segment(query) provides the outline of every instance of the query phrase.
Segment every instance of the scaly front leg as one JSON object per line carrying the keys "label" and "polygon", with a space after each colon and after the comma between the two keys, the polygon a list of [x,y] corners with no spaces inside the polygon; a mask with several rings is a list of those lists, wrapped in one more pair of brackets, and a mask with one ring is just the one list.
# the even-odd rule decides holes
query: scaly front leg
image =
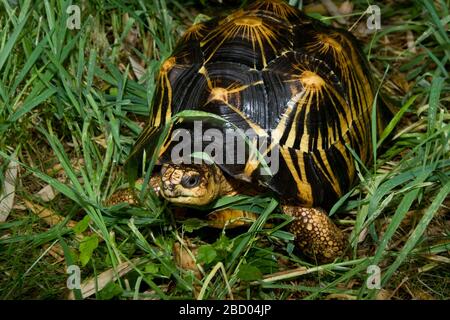
{"label": "scaly front leg", "polygon": [[297,245],[306,255],[320,262],[330,262],[343,254],[347,244],[347,241],[342,231],[333,223],[324,210],[317,208],[307,208],[299,206],[289,205],[282,205],[283,212],[294,218],[289,227],[290,232],[294,234]]}
{"label": "scaly front leg", "polygon": [[222,227],[230,228],[234,228],[251,224],[253,222],[258,218],[258,215],[252,212],[237,209],[227,208],[225,209],[220,209],[212,212],[207,215],[208,221],[208,226],[215,228],[224,228]]}
{"label": "scaly front leg", "polygon": [[[105,205],[110,206],[116,205],[122,203],[127,203],[132,206],[138,205],[138,201],[137,196],[141,189],[144,179],[140,177],[135,183],[135,189],[130,188],[122,189],[118,190],[113,194],[105,201]],[[151,177],[147,188],[152,188],[155,193],[159,196],[160,188],[160,178],[157,174]]]}

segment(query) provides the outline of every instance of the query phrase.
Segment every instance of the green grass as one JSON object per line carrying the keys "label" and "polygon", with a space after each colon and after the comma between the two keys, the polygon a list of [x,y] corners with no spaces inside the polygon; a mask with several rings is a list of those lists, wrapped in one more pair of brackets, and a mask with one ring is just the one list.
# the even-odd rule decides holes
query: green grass
{"label": "green grass", "polygon": [[[68,295],[66,267],[73,264],[80,265],[82,281],[98,277],[106,270],[118,270],[122,263],[132,262],[132,270],[89,297],[100,299],[191,299],[198,292],[202,298],[293,299],[356,298],[371,299],[382,296],[394,299],[432,298],[449,299],[450,232],[449,228],[450,158],[449,68],[450,48],[448,36],[449,2],[442,0],[379,4],[382,14],[382,31],[364,36],[354,27],[355,34],[363,41],[373,74],[381,84],[380,95],[399,107],[399,111],[375,143],[374,162],[365,167],[359,164],[358,184],[334,206],[332,213],[351,240],[350,257],[330,264],[317,266],[307,263],[293,246],[292,235],[282,229],[289,222],[279,211],[276,200],[268,197],[220,199],[216,207],[233,204],[260,213],[259,219],[249,229],[205,234],[200,221],[191,219],[183,224],[175,224],[170,205],[156,199],[147,199],[145,208],[108,207],[102,204],[113,192],[127,183],[121,169],[148,113],[160,63],[171,54],[177,39],[201,12],[209,15],[214,11],[207,1],[204,7],[191,1],[90,1],[81,11],[81,30],[68,30],[66,25],[68,1],[16,1],[1,0],[0,5],[0,186],[4,185],[9,159],[16,154],[21,166],[15,189],[15,205],[5,223],[0,224],[0,297],[6,299],[43,298],[64,298]],[[181,242],[197,245],[197,258],[202,264],[201,278],[197,279],[192,272],[178,267],[173,258],[173,244]],[[373,264],[380,266],[382,290],[367,289],[367,267]],[[63,219],[50,227],[27,203],[38,204]],[[347,16],[349,28],[367,8],[367,1],[354,1],[354,12]],[[57,194],[51,201],[44,201],[35,194],[47,185],[51,185]],[[138,79],[129,58],[143,63],[144,74]],[[278,224],[267,226],[265,221],[279,217]],[[308,7],[306,1],[290,1],[295,5]],[[329,24],[337,18],[322,16]],[[60,257],[50,254],[57,247]],[[70,220],[79,222],[74,228]]]}

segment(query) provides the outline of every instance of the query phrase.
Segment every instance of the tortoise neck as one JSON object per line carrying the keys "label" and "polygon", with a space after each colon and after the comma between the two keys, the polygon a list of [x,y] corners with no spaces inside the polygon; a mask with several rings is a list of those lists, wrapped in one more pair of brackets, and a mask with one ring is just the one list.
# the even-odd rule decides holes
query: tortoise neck
{"label": "tortoise neck", "polygon": [[218,167],[215,175],[218,177],[218,182],[220,187],[219,190],[219,197],[226,196],[233,196],[238,194],[243,195],[257,195],[259,188],[255,186],[248,182],[242,181],[241,180],[226,176]]}
{"label": "tortoise neck", "polygon": [[221,170],[217,170],[218,179],[219,187],[220,185],[219,192],[219,197],[224,196],[232,196],[238,194],[241,189],[238,187],[236,181],[233,180],[235,179],[225,177]]}

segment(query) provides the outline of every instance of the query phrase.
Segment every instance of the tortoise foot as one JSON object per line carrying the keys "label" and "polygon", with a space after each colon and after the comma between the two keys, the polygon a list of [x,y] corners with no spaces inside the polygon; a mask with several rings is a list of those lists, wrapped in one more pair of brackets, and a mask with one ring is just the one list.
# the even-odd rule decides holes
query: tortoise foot
{"label": "tortoise foot", "polygon": [[297,246],[309,257],[319,262],[323,263],[330,262],[343,254],[347,244],[346,238],[341,230],[333,223],[324,210],[317,208],[307,208],[289,205],[282,205],[284,213],[294,218],[288,229],[294,234]]}
{"label": "tortoise foot", "polygon": [[[130,187],[117,190],[103,203],[107,206],[112,206],[117,205],[122,203],[126,203],[131,206],[138,206],[139,202],[137,195],[141,190],[144,180],[145,179],[141,178],[135,181],[134,189]],[[149,184],[147,188],[152,188],[156,195],[159,195],[159,178],[156,176],[150,178]]]}
{"label": "tortoise foot", "polygon": [[127,203],[132,206],[136,206],[138,203],[138,201],[135,195],[136,193],[135,191],[129,188],[125,189],[121,189],[117,191],[113,194],[106,200],[104,204],[107,206],[113,206],[122,203]]}
{"label": "tortoise foot", "polygon": [[258,216],[254,213],[237,209],[225,208],[227,209],[222,209],[214,211],[208,214],[207,219],[208,217],[208,226],[215,228],[223,228],[225,227],[229,229],[238,227],[243,226],[249,225],[256,220]]}

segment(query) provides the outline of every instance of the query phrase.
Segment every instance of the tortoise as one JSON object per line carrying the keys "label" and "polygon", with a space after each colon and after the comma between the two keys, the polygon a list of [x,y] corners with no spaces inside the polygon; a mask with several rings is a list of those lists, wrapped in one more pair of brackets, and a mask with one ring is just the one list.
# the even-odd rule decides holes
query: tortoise
{"label": "tortoise", "polygon": [[[162,63],[148,122],[133,147],[127,165],[132,181],[137,177],[138,167],[148,163],[143,159],[157,158],[160,170],[153,173],[149,183],[159,196],[176,205],[201,206],[210,204],[223,196],[238,194],[255,194],[265,191],[272,192],[280,201],[282,211],[293,218],[288,229],[294,234],[296,244],[306,256],[317,261],[331,261],[343,254],[347,244],[345,235],[331,220],[326,213],[336,201],[351,188],[355,180],[356,170],[352,152],[364,163],[369,161],[371,153],[371,115],[374,98],[374,87],[365,58],[355,37],[347,31],[328,26],[279,0],[264,0],[255,2],[224,17],[219,17],[191,26],[180,39],[172,55]],[[194,135],[197,128],[205,138],[207,131],[213,129],[225,135],[232,130],[251,131],[255,136],[246,140],[244,151],[228,145],[219,139],[192,139],[191,144],[199,143],[203,149],[214,140],[216,148],[212,155],[231,155],[227,161],[193,161],[192,154],[174,160],[173,152],[178,143],[172,134],[183,131]],[[225,209],[212,214],[218,225],[247,214],[239,210]],[[278,170],[272,170],[264,160],[273,153],[278,155]],[[133,202],[133,191],[119,195],[118,199]],[[266,141],[266,146],[255,151],[255,137]]]}

